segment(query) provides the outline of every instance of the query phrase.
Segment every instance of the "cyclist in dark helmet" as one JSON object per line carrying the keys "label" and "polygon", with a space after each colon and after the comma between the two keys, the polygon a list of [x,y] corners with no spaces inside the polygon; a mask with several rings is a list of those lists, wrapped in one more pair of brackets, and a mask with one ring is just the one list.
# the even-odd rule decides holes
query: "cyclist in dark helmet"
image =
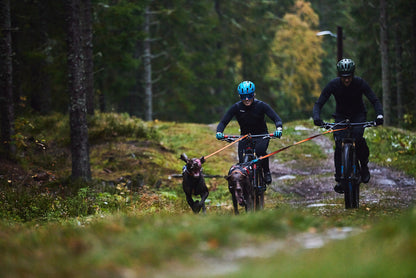
{"label": "cyclist in dark helmet", "polygon": [[[383,125],[383,111],[381,103],[366,81],[359,77],[354,76],[355,64],[353,60],[349,59],[342,59],[337,64],[338,77],[329,82],[322,91],[320,97],[316,102],[313,109],[313,116],[314,124],[321,127],[323,123],[320,116],[321,110],[332,94],[335,98],[336,106],[334,117],[336,122],[340,122],[349,119],[352,123],[357,122],[366,122],[367,111],[363,101],[363,95],[366,96],[374,108],[377,116],[376,121],[377,125]],[[363,136],[364,132],[364,128],[360,127],[354,127],[351,135],[356,138],[357,154],[361,168],[361,178],[364,183],[368,183],[370,179],[370,174],[368,166],[369,150],[365,139]],[[334,132],[335,148],[334,158],[335,166],[335,179],[337,183],[334,188],[337,193],[343,193],[343,189],[339,182],[341,174],[341,156],[342,150],[341,141],[346,135],[346,131]]]}
{"label": "cyclist in dark helmet", "polygon": [[[264,134],[268,133],[265,117],[266,114],[274,123],[276,127],[276,130],[273,135],[279,138],[282,136],[282,123],[281,119],[278,115],[269,105],[262,101],[255,99],[255,84],[250,81],[243,81],[238,86],[237,91],[241,100],[232,105],[218,124],[217,129],[216,137],[219,141],[224,138],[224,130],[233,117],[235,116],[240,127],[241,135],[252,134],[250,135]],[[267,150],[269,143],[269,139],[257,138],[253,138],[255,141],[256,152],[259,157],[267,154]],[[262,160],[262,165],[265,181],[268,185],[272,182],[269,166],[269,160],[267,158]],[[243,152],[246,142],[241,140],[238,147],[239,163],[243,162]]]}

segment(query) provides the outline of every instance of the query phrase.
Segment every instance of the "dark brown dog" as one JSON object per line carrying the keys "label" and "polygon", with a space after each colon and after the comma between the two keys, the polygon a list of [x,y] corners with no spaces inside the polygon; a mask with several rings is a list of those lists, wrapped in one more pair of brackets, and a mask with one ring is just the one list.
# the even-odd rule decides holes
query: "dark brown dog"
{"label": "dark brown dog", "polygon": [[[182,176],[183,180],[182,184],[183,186],[183,190],[186,196],[186,200],[194,213],[199,213],[202,208],[203,213],[207,212],[206,211],[205,202],[209,194],[208,188],[207,188],[202,171],[202,164],[205,162],[204,157],[188,159],[187,155],[183,153],[180,157],[186,164],[183,168]],[[198,195],[202,198],[199,202],[198,200],[194,201],[192,197],[194,195]]]}
{"label": "dark brown dog", "polygon": [[248,165],[237,164],[232,166],[229,171],[227,178],[229,190],[231,194],[234,210],[235,215],[239,215],[238,205],[244,206],[246,211],[252,211],[254,207],[253,204],[254,204],[253,187],[250,181],[250,176],[252,172],[252,167]]}

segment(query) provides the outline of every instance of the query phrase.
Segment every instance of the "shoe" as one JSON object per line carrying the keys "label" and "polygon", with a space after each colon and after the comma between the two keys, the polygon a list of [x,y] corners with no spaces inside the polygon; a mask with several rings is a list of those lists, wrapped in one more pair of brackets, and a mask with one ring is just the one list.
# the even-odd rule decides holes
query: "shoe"
{"label": "shoe", "polygon": [[370,175],[369,169],[367,165],[366,164],[361,166],[361,181],[364,183],[368,183],[370,179],[371,176]]}
{"label": "shoe", "polygon": [[334,188],[334,191],[340,194],[343,194],[344,192],[343,186],[339,183],[337,183]]}
{"label": "shoe", "polygon": [[264,180],[266,184],[270,184],[272,181],[271,174],[272,173],[268,172],[264,174]]}

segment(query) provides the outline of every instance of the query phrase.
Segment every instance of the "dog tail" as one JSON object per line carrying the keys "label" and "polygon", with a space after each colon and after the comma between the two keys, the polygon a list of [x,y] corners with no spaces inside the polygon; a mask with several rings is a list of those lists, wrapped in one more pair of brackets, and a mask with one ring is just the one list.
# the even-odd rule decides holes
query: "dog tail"
{"label": "dog tail", "polygon": [[186,154],[184,153],[182,153],[180,157],[180,159],[184,161],[185,162],[187,162],[189,160]]}

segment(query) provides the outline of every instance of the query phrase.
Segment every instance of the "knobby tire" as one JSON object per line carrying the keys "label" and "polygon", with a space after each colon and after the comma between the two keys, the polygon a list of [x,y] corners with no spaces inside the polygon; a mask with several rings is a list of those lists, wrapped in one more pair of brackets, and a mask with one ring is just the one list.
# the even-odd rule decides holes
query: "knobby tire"
{"label": "knobby tire", "polygon": [[343,166],[343,176],[342,183],[344,191],[344,195],[345,207],[346,209],[355,208],[359,208],[359,182],[355,178],[356,174],[353,172],[359,170],[354,168],[356,166],[355,159],[353,152],[353,146],[350,144],[345,144],[343,150],[342,164]]}

